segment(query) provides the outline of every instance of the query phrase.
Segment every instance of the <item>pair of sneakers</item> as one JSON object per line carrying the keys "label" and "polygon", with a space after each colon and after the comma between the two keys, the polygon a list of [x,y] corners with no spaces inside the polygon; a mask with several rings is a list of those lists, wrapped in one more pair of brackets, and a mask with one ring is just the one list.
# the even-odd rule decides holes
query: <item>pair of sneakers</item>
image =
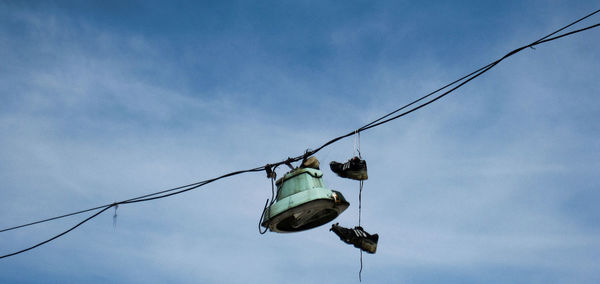
{"label": "pair of sneakers", "polygon": [[372,235],[368,233],[361,227],[357,226],[352,229],[346,228],[339,226],[339,223],[337,223],[332,225],[330,231],[332,231],[343,241],[348,244],[352,244],[355,247],[372,254],[376,252],[378,239],[379,237],[377,233]]}
{"label": "pair of sneakers", "polygon": [[331,170],[339,176],[344,178],[348,178],[356,180],[364,180],[368,179],[367,168],[366,161],[356,156],[349,160],[345,163],[341,163],[334,161],[331,162],[330,165]]}
{"label": "pair of sneakers", "polygon": [[[372,254],[376,252],[378,239],[379,237],[377,233],[372,235],[368,233],[361,227],[357,226],[352,229],[340,227],[338,223],[332,225],[330,231],[333,231],[345,243],[354,245],[355,247]],[[330,165],[331,170],[339,176],[344,178],[348,178],[356,180],[364,180],[368,179],[367,168],[366,161],[356,156],[343,163],[332,161]]]}

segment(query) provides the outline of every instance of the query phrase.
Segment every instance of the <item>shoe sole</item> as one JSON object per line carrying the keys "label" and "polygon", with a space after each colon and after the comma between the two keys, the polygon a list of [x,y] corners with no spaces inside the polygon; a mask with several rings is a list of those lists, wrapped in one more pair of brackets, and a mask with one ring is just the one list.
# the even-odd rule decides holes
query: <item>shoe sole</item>
{"label": "shoe sole", "polygon": [[348,178],[356,180],[366,180],[368,179],[368,175],[367,171],[353,171],[355,172],[349,171],[345,171],[347,172],[342,172],[341,174],[337,174],[341,177]]}

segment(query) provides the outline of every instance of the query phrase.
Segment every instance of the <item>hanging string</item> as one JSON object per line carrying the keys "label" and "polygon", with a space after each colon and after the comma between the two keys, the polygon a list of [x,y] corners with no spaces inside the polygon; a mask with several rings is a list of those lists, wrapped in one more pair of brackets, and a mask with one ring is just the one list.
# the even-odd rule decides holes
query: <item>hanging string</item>
{"label": "hanging string", "polygon": [[363,252],[361,248],[360,251],[360,263],[359,278],[359,282],[362,282],[361,275],[363,267],[363,263],[362,258]]}
{"label": "hanging string", "polygon": [[[360,228],[361,224],[361,210],[362,198],[363,180],[360,180],[359,183],[359,204],[358,225]],[[360,263],[359,278],[359,282],[361,282],[361,275],[363,267],[363,263],[362,256],[363,252],[361,248],[360,251]]]}
{"label": "hanging string", "polygon": [[354,156],[357,156],[356,153],[358,153],[358,156],[360,158],[361,158],[360,147],[360,134],[359,130],[355,130],[354,145],[353,144],[354,153],[353,151]]}
{"label": "hanging string", "polygon": [[113,223],[113,228],[116,228],[117,218],[117,214],[118,204],[115,203],[114,208]]}
{"label": "hanging string", "polygon": [[[361,226],[362,204],[362,198],[363,180],[359,180],[359,205],[358,224],[359,228]],[[360,149],[360,133],[357,129],[355,132],[354,143],[354,148],[355,154],[357,151],[359,159],[362,159]],[[361,248],[360,251],[360,263],[359,278],[359,282],[362,282],[362,278],[361,276],[363,268],[363,252]]]}
{"label": "hanging string", "polygon": [[359,204],[358,225],[361,226],[361,210],[362,196],[363,182],[365,181],[361,180],[359,182]]}

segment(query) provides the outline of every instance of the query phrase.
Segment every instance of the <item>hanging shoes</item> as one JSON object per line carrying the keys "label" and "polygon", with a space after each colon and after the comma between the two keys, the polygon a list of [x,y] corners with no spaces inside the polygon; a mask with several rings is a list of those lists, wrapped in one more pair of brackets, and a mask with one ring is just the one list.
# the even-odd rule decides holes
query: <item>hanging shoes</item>
{"label": "hanging shoes", "polygon": [[368,179],[367,168],[366,161],[359,158],[355,156],[343,164],[338,162],[332,161],[330,165],[331,170],[339,176],[344,178],[348,178],[356,180],[364,180]]}
{"label": "hanging shoes", "polygon": [[351,244],[360,249],[366,252],[374,254],[376,252],[378,239],[378,234],[374,234],[372,235],[366,232],[362,227],[358,226],[353,229],[345,228],[338,225],[338,223],[332,225],[330,231],[332,231],[343,241],[348,244]]}

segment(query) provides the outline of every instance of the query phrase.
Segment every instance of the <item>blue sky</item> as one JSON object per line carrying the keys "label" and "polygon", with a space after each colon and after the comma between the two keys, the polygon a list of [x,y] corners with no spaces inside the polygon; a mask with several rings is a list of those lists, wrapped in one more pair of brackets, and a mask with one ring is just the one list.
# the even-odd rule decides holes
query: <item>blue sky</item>
{"label": "blue sky", "polygon": [[[0,214],[3,228],[95,206],[274,162],[296,155],[358,127],[598,8],[593,1],[435,2],[382,1],[212,2],[49,1],[31,2],[0,2]],[[363,224],[366,230],[381,235],[376,255],[364,255],[364,283],[564,283],[600,281],[600,181],[600,81],[599,30],[593,30],[522,51],[446,98],[392,123],[366,131],[361,136],[361,151],[369,165],[369,178],[363,190]],[[119,206],[116,229],[112,209],[65,236],[40,248],[0,261],[0,283],[256,283],[345,283],[358,281],[359,252],[328,231],[330,224],[302,233],[258,235],[257,222],[265,201],[270,195],[270,183],[261,172],[226,179],[187,193],[151,202]],[[0,255],[19,250],[59,233],[85,217],[81,215],[0,234]],[[326,186],[341,191],[352,205],[335,221],[350,228],[358,219],[358,183],[337,177],[324,166]],[[353,153],[353,141],[350,137],[317,153],[322,164],[349,159]],[[578,27],[599,23],[597,15]]]}

